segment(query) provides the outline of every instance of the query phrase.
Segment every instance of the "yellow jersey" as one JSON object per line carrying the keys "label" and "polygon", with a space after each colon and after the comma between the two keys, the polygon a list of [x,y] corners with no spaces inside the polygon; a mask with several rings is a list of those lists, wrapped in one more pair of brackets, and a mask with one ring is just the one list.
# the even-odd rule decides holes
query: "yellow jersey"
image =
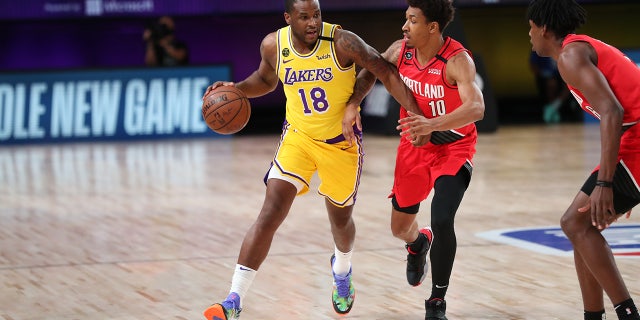
{"label": "yellow jersey", "polygon": [[355,64],[343,69],[338,62],[333,40],[335,30],[342,27],[334,24],[323,23],[318,41],[309,54],[301,54],[296,51],[292,43],[290,26],[284,27],[278,30],[277,34],[278,44],[277,74],[283,85],[286,101],[286,121],[295,129],[316,140],[329,140],[342,135],[342,121],[347,102],[352,94],[356,78]]}

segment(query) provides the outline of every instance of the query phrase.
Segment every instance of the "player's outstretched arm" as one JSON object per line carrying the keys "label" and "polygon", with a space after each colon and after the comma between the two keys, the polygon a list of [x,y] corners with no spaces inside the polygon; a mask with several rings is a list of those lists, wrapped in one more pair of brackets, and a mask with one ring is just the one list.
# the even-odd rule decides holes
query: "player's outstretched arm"
{"label": "player's outstretched arm", "polygon": [[[411,91],[404,83],[400,77],[395,65],[386,60],[377,50],[367,44],[358,36],[350,31],[340,29],[336,31],[335,37],[336,49],[339,55],[344,55],[349,58],[352,62],[366,69],[381,81],[392,96],[403,106],[408,110],[413,111],[418,114],[422,114]],[[370,76],[366,76],[365,82],[359,90],[362,92],[368,92],[373,84]]]}
{"label": "player's outstretched arm", "polygon": [[[349,105],[350,104],[360,105],[365,97],[369,94],[374,85],[376,81],[376,76],[372,72],[367,69],[362,69],[358,74],[356,83],[354,87],[354,91],[349,101]],[[393,64],[397,59],[402,46],[402,40],[398,40],[393,43],[382,55],[384,59]]]}

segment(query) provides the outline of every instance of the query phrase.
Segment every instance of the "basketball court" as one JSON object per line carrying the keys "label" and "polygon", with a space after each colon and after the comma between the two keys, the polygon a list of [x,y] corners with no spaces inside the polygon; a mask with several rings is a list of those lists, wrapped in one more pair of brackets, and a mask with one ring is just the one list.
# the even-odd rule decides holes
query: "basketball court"
{"label": "basketball court", "polygon": [[[262,180],[279,139],[277,135],[243,135],[232,137],[168,140],[7,146],[0,149],[0,243],[0,281],[3,287],[0,297],[0,319],[203,319],[202,310],[226,296],[243,236],[260,210],[265,189]],[[571,125],[501,127],[495,134],[480,134],[472,181],[457,216],[458,251],[447,299],[449,319],[582,319],[582,305],[572,257],[561,242],[566,241],[557,229],[560,217],[599,158],[598,126],[590,124]],[[405,281],[405,253],[403,243],[392,237],[389,228],[390,203],[387,197],[392,181],[397,137],[365,135],[365,165],[355,215],[357,234],[353,264],[356,299],[352,312],[342,319],[424,319],[424,300],[430,292],[430,276],[421,287],[411,288]],[[295,200],[289,216],[277,233],[270,253],[244,303],[243,320],[303,319],[340,319],[332,310],[330,297],[332,281],[329,262],[333,247],[323,200],[313,191]],[[623,219],[610,231],[619,266],[633,297],[640,300],[640,263],[635,257],[640,250],[637,213],[629,220]],[[429,224],[429,205],[424,203],[419,214],[420,224]],[[608,318],[616,316],[607,302]]]}

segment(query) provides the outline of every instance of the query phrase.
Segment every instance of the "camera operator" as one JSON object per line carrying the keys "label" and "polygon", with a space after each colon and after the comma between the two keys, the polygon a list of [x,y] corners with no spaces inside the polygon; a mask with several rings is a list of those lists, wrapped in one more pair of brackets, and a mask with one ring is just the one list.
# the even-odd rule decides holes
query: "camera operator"
{"label": "camera operator", "polygon": [[166,15],[154,23],[146,27],[142,37],[146,43],[145,65],[150,66],[178,66],[187,65],[189,60],[189,53],[185,42],[176,39],[174,32],[175,28],[174,20]]}

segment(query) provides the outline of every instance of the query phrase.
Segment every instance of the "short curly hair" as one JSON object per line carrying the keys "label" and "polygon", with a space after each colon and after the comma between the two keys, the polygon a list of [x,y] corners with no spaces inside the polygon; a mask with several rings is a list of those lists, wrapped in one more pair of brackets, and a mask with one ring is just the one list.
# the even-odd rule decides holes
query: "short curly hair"
{"label": "short curly hair", "polygon": [[411,7],[419,8],[428,20],[429,21],[438,23],[441,31],[443,31],[454,18],[455,8],[454,8],[451,0],[407,0],[407,4]]}
{"label": "short curly hair", "polygon": [[313,0],[285,0],[284,4],[285,6],[285,12],[289,13],[290,14],[292,12],[294,4],[299,1],[315,1]]}
{"label": "short curly hair", "polygon": [[544,26],[558,37],[563,39],[567,34],[573,33],[586,22],[586,10],[582,7],[574,0],[532,0],[529,5],[527,12],[527,19],[533,21],[536,25],[540,27]]}

